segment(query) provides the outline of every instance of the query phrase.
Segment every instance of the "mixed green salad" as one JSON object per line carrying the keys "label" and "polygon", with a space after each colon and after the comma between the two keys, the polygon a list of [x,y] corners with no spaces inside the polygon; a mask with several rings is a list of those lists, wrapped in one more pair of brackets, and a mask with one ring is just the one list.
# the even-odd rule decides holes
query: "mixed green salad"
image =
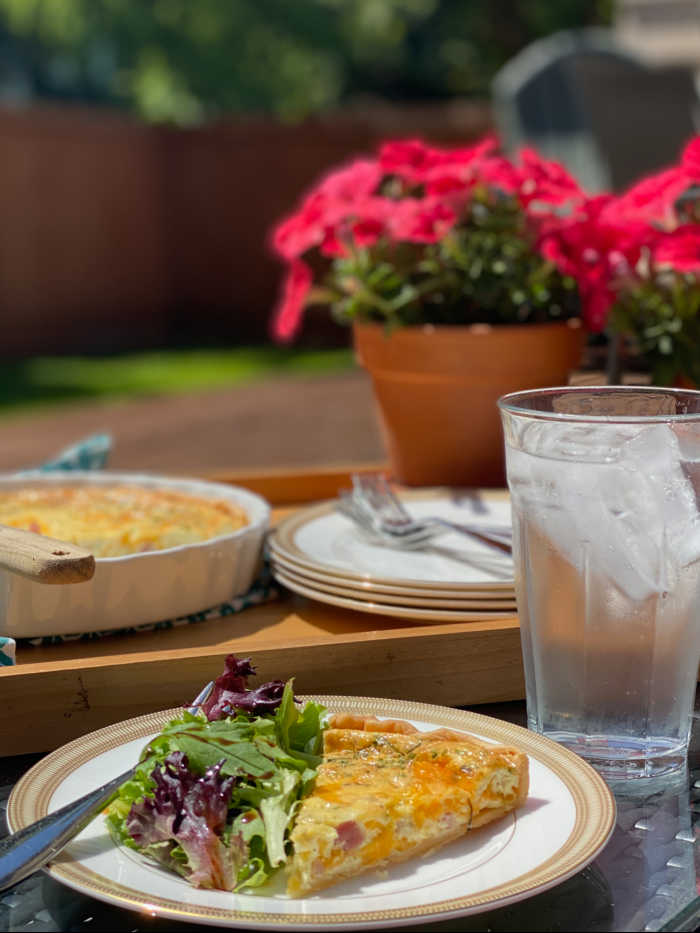
{"label": "mixed green salad", "polygon": [[134,776],[122,786],[105,814],[114,841],[132,848],[183,876],[197,887],[237,890],[260,887],[289,857],[288,835],[299,801],[311,789],[321,757],[325,708],[309,701],[300,709],[295,701],[292,682],[272,681],[249,690],[247,678],[256,673],[249,659],[238,659],[230,654],[210,696],[195,716],[188,712],[170,721],[143,751]]}

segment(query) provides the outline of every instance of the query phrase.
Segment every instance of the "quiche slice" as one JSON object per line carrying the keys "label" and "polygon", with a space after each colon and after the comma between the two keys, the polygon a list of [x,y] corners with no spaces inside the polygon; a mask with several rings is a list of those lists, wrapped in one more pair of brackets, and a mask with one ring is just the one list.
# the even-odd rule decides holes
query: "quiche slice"
{"label": "quiche slice", "polygon": [[435,850],[475,828],[502,817],[524,802],[528,789],[528,758],[514,747],[491,745],[467,734],[444,729],[421,733],[409,723],[336,713],[325,733],[323,758],[312,793],[301,802],[291,836],[294,852],[287,888],[289,896],[301,897],[352,877]]}

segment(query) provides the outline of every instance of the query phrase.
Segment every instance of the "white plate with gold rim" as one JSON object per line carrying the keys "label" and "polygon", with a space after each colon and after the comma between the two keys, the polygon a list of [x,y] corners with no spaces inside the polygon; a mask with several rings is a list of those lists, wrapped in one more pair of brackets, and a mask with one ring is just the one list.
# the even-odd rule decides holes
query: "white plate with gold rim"
{"label": "white plate with gold rim", "polygon": [[274,540],[270,540],[268,549],[271,562],[292,573],[329,586],[352,588],[359,593],[381,594],[386,596],[416,597],[420,599],[438,599],[464,601],[473,599],[486,600],[515,600],[515,587],[494,589],[465,587],[461,589],[413,586],[408,584],[402,585],[395,585],[380,583],[364,577],[356,578],[349,576],[341,576],[325,569],[314,570],[290,557],[276,547]]}
{"label": "white plate with gold rim", "polygon": [[512,617],[517,612],[515,607],[492,609],[451,609],[425,608],[376,602],[371,600],[340,596],[306,584],[297,577],[289,576],[277,568],[274,575],[276,580],[289,589],[298,594],[317,601],[345,609],[406,619],[422,623],[438,624],[443,623],[476,621],[486,619],[496,619]]}
{"label": "white plate with gold rim", "polygon": [[[426,549],[408,550],[375,544],[368,541],[349,518],[335,511],[334,502],[302,509],[280,522],[270,538],[272,548],[279,555],[317,573],[324,572],[355,580],[370,580],[380,584],[438,590],[450,589],[513,590],[514,575],[512,558],[501,551],[472,538],[453,532],[440,536]],[[506,492],[483,494],[477,511],[471,499],[455,501],[448,492],[430,491],[403,496],[413,516],[418,518],[436,515],[453,521],[498,526],[509,525],[511,520],[510,502]]]}
{"label": "white plate with gold rim", "polygon": [[453,609],[465,611],[490,610],[502,610],[516,611],[515,597],[510,599],[498,598],[481,599],[468,595],[458,599],[443,599],[438,596],[426,598],[411,596],[402,596],[378,592],[372,587],[357,587],[337,585],[334,581],[327,581],[298,572],[291,566],[273,559],[271,565],[273,576],[285,585],[285,580],[291,580],[302,586],[335,596],[391,606],[403,607],[411,607],[419,609]]}
{"label": "white plate with gold rim", "polygon": [[[54,878],[83,893],[114,905],[174,919],[227,927],[266,929],[380,928],[454,918],[512,904],[551,887],[576,874],[595,858],[611,835],[615,821],[615,803],[606,785],[593,769],[567,749],[520,727],[474,713],[406,701],[345,697],[313,697],[331,710],[406,719],[422,730],[446,727],[472,733],[487,741],[518,745],[530,758],[530,792],[522,809],[429,855],[396,866],[383,876],[366,875],[307,898],[289,899],[283,893],[241,894],[198,889],[112,842],[101,818],[95,819],[46,869]],[[81,737],[44,758],[19,781],[11,795],[6,816],[13,832],[113,778],[135,760],[144,744],[178,711],[169,710],[132,719]]]}

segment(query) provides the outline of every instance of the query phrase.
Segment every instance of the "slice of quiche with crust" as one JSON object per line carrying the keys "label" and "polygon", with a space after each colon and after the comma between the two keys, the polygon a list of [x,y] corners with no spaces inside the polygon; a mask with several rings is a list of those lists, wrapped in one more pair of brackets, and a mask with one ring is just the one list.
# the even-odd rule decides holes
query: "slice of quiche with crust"
{"label": "slice of quiche with crust", "polygon": [[525,754],[510,746],[491,745],[467,734],[444,729],[422,733],[406,722],[336,714],[324,736],[324,754],[312,793],[302,801],[291,836],[294,852],[287,889],[290,896],[304,896],[341,881],[437,849],[473,829],[500,818],[524,802],[528,789],[528,760]]}

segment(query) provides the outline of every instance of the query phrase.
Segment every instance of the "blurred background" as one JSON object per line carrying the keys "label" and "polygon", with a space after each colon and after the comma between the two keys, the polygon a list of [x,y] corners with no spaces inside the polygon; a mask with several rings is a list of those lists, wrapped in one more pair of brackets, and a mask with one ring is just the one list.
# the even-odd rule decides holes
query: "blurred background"
{"label": "blurred background", "polygon": [[[438,143],[465,143],[496,127],[510,149],[529,139],[547,154],[564,160],[592,188],[621,188],[641,175],[672,161],[697,124],[696,76],[700,65],[700,0],[220,0],[0,0],[0,415],[17,414],[29,405],[205,391],[287,374],[292,379],[351,371],[350,333],[331,322],[326,311],[310,315],[294,348],[271,347],[268,327],[282,271],[268,248],[268,231],[324,169],[373,148],[386,137],[419,136]],[[15,467],[34,456],[38,436],[52,443],[48,418],[42,432],[28,425],[10,438],[7,417],[0,467]],[[362,421],[357,457],[372,456],[379,450],[375,429]],[[251,463],[274,458],[274,440],[250,453]],[[144,414],[140,437],[151,436],[158,416]],[[249,425],[255,425],[259,394],[250,400]],[[88,416],[73,429],[95,426]],[[319,455],[312,445],[301,458]]]}

